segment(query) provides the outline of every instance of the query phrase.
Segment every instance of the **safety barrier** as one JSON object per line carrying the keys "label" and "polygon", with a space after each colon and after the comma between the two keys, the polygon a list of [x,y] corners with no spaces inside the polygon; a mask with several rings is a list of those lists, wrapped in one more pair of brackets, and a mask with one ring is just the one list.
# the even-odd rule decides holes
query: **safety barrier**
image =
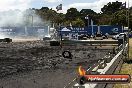
{"label": "safety barrier", "polygon": [[[114,73],[116,69],[120,69],[123,62],[123,54],[125,50],[126,48],[127,50],[128,44],[129,43],[125,44],[125,47],[123,44],[121,45],[117,48],[114,50],[118,53],[110,60],[108,61],[106,60],[110,59],[111,56],[109,55],[104,57],[106,58],[102,58],[102,61],[99,60],[98,62],[100,62],[96,64],[96,67],[92,68],[90,68],[92,69],[88,71],[91,72],[95,72],[99,74],[113,74]],[[77,83],[71,88],[112,88],[113,85],[111,84],[88,84],[80,85]]]}

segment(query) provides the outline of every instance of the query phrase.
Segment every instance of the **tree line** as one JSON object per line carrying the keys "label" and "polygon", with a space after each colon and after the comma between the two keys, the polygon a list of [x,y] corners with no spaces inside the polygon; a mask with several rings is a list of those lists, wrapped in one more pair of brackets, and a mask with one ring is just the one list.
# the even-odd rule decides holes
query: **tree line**
{"label": "tree line", "polygon": [[35,10],[36,14],[40,16],[41,18],[41,19],[49,21],[53,24],[54,23],[56,27],[61,26],[59,25],[68,26],[71,24],[73,25],[71,26],[83,27],[88,25],[88,23],[87,19],[84,18],[87,16],[89,17],[89,24],[91,24],[90,22],[91,18],[93,20],[93,24],[100,25],[117,25],[128,26],[128,13],[129,15],[129,21],[130,25],[129,23],[131,30],[132,28],[132,7],[130,7],[129,11],[128,8],[126,8],[126,3],[124,3],[116,1],[117,2],[110,2],[105,5],[101,8],[101,12],[99,13],[97,13],[90,9],[83,9],[80,11],[79,11],[75,8],[70,8],[68,9],[66,14],[61,13],[57,13],[56,11],[51,8],[51,9],[47,7],[42,7],[41,9],[37,9],[33,8],[31,9]]}

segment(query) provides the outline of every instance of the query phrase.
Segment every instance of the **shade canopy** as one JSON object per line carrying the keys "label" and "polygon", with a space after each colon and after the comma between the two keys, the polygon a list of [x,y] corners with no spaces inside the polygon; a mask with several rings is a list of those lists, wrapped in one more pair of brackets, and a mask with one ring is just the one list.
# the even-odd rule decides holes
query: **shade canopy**
{"label": "shade canopy", "polygon": [[60,31],[65,31],[66,32],[67,31],[68,32],[72,30],[68,29],[66,27],[64,28]]}

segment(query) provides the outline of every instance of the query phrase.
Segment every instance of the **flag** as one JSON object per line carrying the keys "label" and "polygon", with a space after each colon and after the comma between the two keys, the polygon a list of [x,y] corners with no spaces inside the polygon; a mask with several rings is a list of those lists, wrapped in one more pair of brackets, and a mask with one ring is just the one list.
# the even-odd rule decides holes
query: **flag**
{"label": "flag", "polygon": [[56,7],[57,11],[62,10],[62,4],[61,4]]}
{"label": "flag", "polygon": [[126,7],[126,2],[121,5],[125,7]]}
{"label": "flag", "polygon": [[125,10],[126,6],[126,2],[122,4],[121,8],[124,8]]}

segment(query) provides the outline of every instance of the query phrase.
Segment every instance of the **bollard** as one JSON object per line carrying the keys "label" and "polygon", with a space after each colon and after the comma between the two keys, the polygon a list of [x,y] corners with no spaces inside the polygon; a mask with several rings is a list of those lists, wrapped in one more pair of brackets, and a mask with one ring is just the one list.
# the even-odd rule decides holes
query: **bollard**
{"label": "bollard", "polygon": [[99,65],[98,65],[88,74],[99,74],[99,72],[97,72],[97,71],[99,67]]}
{"label": "bollard", "polygon": [[109,55],[110,56],[106,56],[104,57],[105,63],[110,63],[111,61],[111,56]]}
{"label": "bollard", "polygon": [[108,65],[105,63],[106,62],[102,63],[99,65],[99,69],[103,69]]}
{"label": "bollard", "polygon": [[120,36],[118,39],[118,46],[121,46],[119,45],[124,44],[124,36]]}
{"label": "bollard", "polygon": [[113,49],[113,54],[116,54],[115,47]]}

